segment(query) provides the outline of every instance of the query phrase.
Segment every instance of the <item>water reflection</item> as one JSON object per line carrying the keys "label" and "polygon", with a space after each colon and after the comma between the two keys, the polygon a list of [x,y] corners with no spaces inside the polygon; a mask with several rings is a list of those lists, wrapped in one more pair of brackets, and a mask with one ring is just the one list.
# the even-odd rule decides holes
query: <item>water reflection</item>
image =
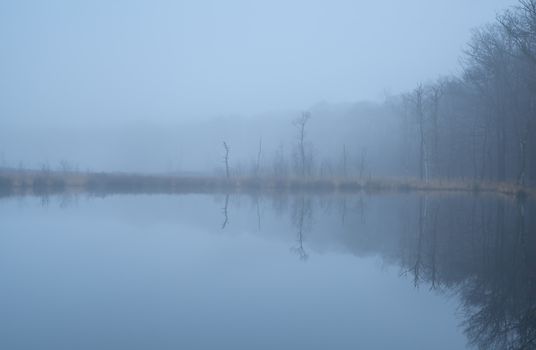
{"label": "water reflection", "polygon": [[406,225],[415,229],[408,231],[409,245],[403,245],[404,249],[399,259],[399,263],[406,273],[412,275],[415,287],[424,282],[429,284],[430,288],[459,293],[463,302],[464,324],[465,333],[472,344],[482,349],[526,349],[535,347],[536,326],[535,277],[536,266],[534,256],[534,234],[528,234],[525,214],[527,204],[524,200],[513,203],[498,199],[479,200],[474,198],[470,200],[451,199],[431,200],[421,196],[418,200],[418,217],[416,225]]}
{"label": "water reflection", "polygon": [[300,259],[304,261],[308,259],[308,255],[309,256],[304,247],[304,237],[307,232],[311,230],[313,213],[312,206],[312,199],[303,195],[294,199],[292,207],[292,222],[295,227],[297,232],[296,239],[296,244],[291,249]]}
{"label": "water reflection", "polygon": [[[348,252],[357,255],[379,254],[385,261],[400,266],[400,275],[408,277],[416,288],[423,285],[438,293],[459,295],[462,301],[463,329],[470,343],[479,349],[531,349],[536,347],[536,241],[534,216],[536,212],[532,201],[489,197],[411,195],[391,198],[367,198],[375,204],[375,211],[365,212],[365,197],[313,197],[301,195],[292,197],[274,198],[274,210],[282,215],[287,207],[296,237],[291,250],[301,260],[305,261],[311,256],[305,244],[313,230],[314,223],[329,230],[329,239],[341,241]],[[382,228],[381,220],[393,222],[389,229]],[[372,223],[367,225],[367,214]]]}
{"label": "water reflection", "polygon": [[458,293],[463,303],[464,329],[471,344],[482,349],[527,349],[536,347],[536,271],[534,225],[526,216],[528,203],[522,200],[511,202],[495,198],[485,199],[473,198],[469,200],[461,198],[431,199],[421,196],[418,201],[416,222],[406,225],[408,244],[403,246],[398,262],[404,271],[412,276],[414,284],[427,283],[431,288]]}
{"label": "water reflection", "polygon": [[230,195],[226,193],[224,205],[222,208],[222,212],[224,217],[224,220],[222,224],[221,229],[225,229],[228,223],[228,211],[229,199]]}
{"label": "water reflection", "polygon": [[[419,290],[425,290],[440,296],[453,297],[460,301],[460,326],[472,347],[483,349],[535,349],[536,345],[536,208],[534,200],[525,199],[515,200],[491,196],[427,196],[420,194],[365,196],[361,195],[283,195],[273,194],[269,196],[225,194],[216,196],[184,197],[152,197],[148,206],[142,206],[150,197],[114,197],[113,202],[105,211],[113,216],[132,211],[127,221],[160,223],[166,221],[176,224],[186,222],[207,232],[225,232],[218,239],[238,233],[286,242],[290,255],[302,265],[307,266],[326,253],[345,256],[368,257],[380,257],[384,264],[398,268],[400,277]],[[47,197],[39,199],[42,205],[51,206],[57,203],[61,211],[85,202],[78,197]],[[89,200],[93,207],[104,206],[110,199],[93,199]],[[180,202],[182,206],[180,211],[175,206]]]}

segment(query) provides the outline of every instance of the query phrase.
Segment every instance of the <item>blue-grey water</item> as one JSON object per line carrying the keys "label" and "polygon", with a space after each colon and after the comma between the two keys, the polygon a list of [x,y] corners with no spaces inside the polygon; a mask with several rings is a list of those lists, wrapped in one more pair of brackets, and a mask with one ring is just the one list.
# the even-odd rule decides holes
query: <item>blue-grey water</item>
{"label": "blue-grey water", "polygon": [[534,204],[490,197],[400,195],[335,196],[159,195],[125,195],[100,198],[84,196],[1,198],[0,204],[0,349],[406,349],[533,348],[536,334]]}

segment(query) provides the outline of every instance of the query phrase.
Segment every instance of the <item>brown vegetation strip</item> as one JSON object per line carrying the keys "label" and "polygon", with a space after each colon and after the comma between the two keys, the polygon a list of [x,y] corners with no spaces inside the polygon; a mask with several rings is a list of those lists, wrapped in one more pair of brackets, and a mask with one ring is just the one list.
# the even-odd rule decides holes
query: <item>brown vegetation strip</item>
{"label": "brown vegetation strip", "polygon": [[0,173],[0,193],[4,195],[31,194],[36,195],[69,192],[85,192],[101,194],[126,193],[199,193],[222,192],[260,192],[269,191],[292,192],[335,192],[348,193],[364,191],[369,192],[401,192],[405,191],[446,192],[491,193],[522,197],[535,196],[536,192],[534,188],[523,187],[509,183],[478,182],[466,181],[444,181],[436,180],[424,182],[412,179],[388,179],[322,178],[286,178],[248,177],[234,178],[212,177],[190,177],[128,174],[116,173],[90,173],[86,174],[74,173],[50,172],[46,173],[28,171],[24,172],[6,172]]}

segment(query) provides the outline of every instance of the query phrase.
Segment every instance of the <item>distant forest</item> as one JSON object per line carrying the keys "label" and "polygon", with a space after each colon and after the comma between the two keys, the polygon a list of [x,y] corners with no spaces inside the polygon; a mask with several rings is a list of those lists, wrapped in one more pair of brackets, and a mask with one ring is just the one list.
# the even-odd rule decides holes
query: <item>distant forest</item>
{"label": "distant forest", "polygon": [[403,153],[409,157],[405,161],[416,166],[420,179],[439,178],[462,178],[466,179],[515,182],[521,185],[536,183],[536,140],[533,136],[536,116],[536,0],[520,0],[517,6],[498,15],[495,22],[474,31],[462,58],[463,71],[461,76],[443,77],[430,84],[420,84],[412,91],[400,96],[389,98],[388,103],[403,117]]}

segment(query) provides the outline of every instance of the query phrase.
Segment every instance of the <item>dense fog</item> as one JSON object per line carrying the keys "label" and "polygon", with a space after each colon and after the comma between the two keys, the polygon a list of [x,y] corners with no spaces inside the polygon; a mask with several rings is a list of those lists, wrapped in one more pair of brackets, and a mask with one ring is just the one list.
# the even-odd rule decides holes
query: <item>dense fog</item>
{"label": "dense fog", "polygon": [[[229,146],[228,163],[231,176],[272,175],[451,178],[529,181],[534,178],[536,165],[530,162],[534,146],[527,136],[532,124],[534,66],[532,60],[534,37],[523,34],[524,26],[530,26],[531,15],[517,1],[429,2],[415,0],[407,2],[308,2],[256,4],[245,2],[141,2],[76,4],[58,1],[43,3],[18,2],[1,4],[0,34],[4,53],[0,58],[0,159],[2,167],[17,168],[188,174],[224,174],[224,141]],[[301,140],[297,120],[308,115]]]}
{"label": "dense fog", "polygon": [[536,350],[536,44],[536,0],[298,0],[294,1],[202,0],[34,1],[0,1],[0,321],[0,349],[362,349],[439,349]]}

